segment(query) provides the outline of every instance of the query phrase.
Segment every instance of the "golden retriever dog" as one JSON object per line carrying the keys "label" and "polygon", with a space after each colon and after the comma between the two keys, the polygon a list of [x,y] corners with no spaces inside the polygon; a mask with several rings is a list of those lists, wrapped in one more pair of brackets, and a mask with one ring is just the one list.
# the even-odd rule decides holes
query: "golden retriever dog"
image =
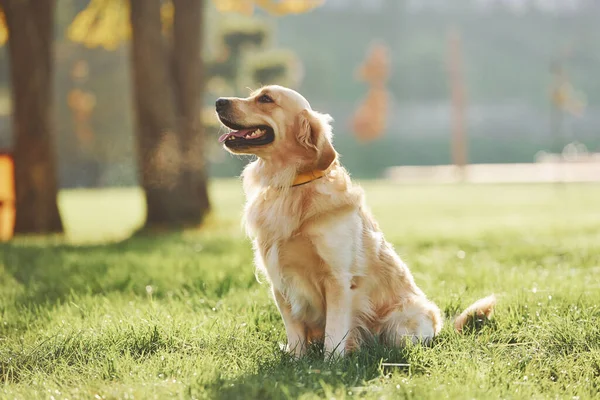
{"label": "golden retriever dog", "polygon": [[[256,155],[256,159],[245,167],[242,176],[245,197],[244,222],[247,233],[253,241],[256,267],[268,278],[274,299],[283,319],[287,336],[287,350],[297,356],[303,355],[311,342],[321,342],[327,355],[342,355],[359,347],[366,338],[376,336],[385,344],[400,346],[407,341],[414,343],[428,343],[442,328],[443,320],[439,309],[417,286],[409,269],[386,240],[366,204],[363,190],[352,181],[340,162],[332,144],[332,117],[313,110],[305,98],[293,90],[279,86],[266,86],[254,92],[247,98],[219,98],[216,103],[216,110],[221,123],[232,130],[218,138],[230,153]],[[455,320],[455,329],[460,332],[470,316],[477,315],[490,317],[496,300],[493,295],[475,303]]]}

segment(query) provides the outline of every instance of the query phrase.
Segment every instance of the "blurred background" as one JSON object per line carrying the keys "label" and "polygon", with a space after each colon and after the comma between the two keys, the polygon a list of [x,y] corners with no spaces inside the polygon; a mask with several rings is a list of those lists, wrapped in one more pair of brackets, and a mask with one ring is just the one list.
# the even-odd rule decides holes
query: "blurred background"
{"label": "blurred background", "polygon": [[[237,177],[247,160],[233,157],[221,149],[216,140],[220,129],[214,118],[212,105],[218,96],[244,95],[263,84],[278,83],[297,89],[308,98],[314,109],[333,115],[335,144],[352,176],[365,179],[382,178],[410,182],[471,180],[486,181],[546,181],[561,178],[581,182],[600,179],[598,164],[600,148],[600,40],[600,2],[592,0],[330,0],[322,1],[230,0],[154,2],[157,6],[130,10],[128,0],[57,0],[52,11],[50,88],[48,93],[51,130],[50,150],[56,154],[54,162],[57,189],[144,186],[147,195],[151,183],[144,181],[144,150],[169,143],[169,125],[182,119],[193,122],[190,132],[202,138],[201,145],[178,145],[199,150],[191,156],[207,162],[195,168],[208,178]],[[35,43],[35,39],[21,33],[20,19],[43,11],[30,0],[28,10],[17,10],[17,1],[0,1],[5,11],[0,54],[0,152],[20,155],[11,118],[18,115],[11,95],[11,80],[28,79],[11,74],[11,28],[15,30],[15,43]],[[161,86],[198,87],[185,95],[202,98],[187,103],[180,115],[153,118],[152,110],[165,108],[164,103],[178,103],[177,96],[162,96]],[[172,56],[176,72],[173,84],[166,82],[147,88],[144,79],[156,83],[170,74],[152,66]],[[149,29],[158,9],[165,44],[158,42]],[[579,163],[571,169],[552,170],[526,167],[557,162]],[[159,169],[164,172],[181,154],[162,152],[165,160]],[[176,55],[190,50],[197,49],[202,59],[189,61]],[[182,63],[200,71],[203,76],[183,79],[191,71],[176,67]],[[177,31],[177,15],[199,15],[196,22],[179,17],[181,29]],[[454,166],[466,167],[473,168],[457,178]],[[26,65],[26,53],[17,63],[14,53],[12,67]],[[177,47],[177,35],[189,38]],[[158,136],[154,144],[139,138]],[[31,231],[53,230],[31,225]]]}

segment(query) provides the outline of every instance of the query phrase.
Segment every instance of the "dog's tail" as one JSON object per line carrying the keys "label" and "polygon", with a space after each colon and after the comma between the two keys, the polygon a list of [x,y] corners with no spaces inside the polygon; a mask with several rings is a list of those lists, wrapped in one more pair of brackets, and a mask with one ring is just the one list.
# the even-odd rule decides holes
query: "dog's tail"
{"label": "dog's tail", "polygon": [[463,311],[454,321],[454,327],[457,332],[461,333],[467,324],[479,321],[486,321],[492,317],[496,303],[496,298],[494,294],[478,300]]}

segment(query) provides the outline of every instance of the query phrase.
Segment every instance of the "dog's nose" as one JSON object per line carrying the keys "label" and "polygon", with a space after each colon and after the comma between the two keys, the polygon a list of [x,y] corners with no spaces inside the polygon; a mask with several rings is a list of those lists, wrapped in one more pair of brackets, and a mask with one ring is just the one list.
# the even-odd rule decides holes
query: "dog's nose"
{"label": "dog's nose", "polygon": [[224,98],[218,98],[216,102],[216,110],[219,111],[223,110],[224,109],[228,106],[230,102],[228,99]]}

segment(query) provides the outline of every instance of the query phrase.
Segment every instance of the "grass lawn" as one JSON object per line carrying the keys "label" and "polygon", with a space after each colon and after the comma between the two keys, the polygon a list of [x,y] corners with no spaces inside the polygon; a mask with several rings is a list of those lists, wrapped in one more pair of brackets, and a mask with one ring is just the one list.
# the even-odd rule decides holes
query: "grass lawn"
{"label": "grass lawn", "polygon": [[600,185],[393,186],[379,182],[364,182],[369,202],[386,235],[412,269],[417,282],[449,318],[476,299],[495,291],[499,301],[494,321],[477,333],[457,335],[448,323],[431,348],[414,347],[401,350],[378,347],[366,348],[340,362],[326,363],[316,354],[295,362],[279,351],[278,343],[285,340],[284,328],[266,285],[255,281],[251,248],[240,227],[242,191],[237,181],[214,181],[212,189],[214,212],[201,231],[123,240],[140,222],[144,207],[138,190],[76,191],[61,193],[60,202],[69,238],[22,238],[0,246],[0,399],[95,399],[210,398],[226,399],[309,398],[432,398],[524,398],[597,398],[600,391]]}

